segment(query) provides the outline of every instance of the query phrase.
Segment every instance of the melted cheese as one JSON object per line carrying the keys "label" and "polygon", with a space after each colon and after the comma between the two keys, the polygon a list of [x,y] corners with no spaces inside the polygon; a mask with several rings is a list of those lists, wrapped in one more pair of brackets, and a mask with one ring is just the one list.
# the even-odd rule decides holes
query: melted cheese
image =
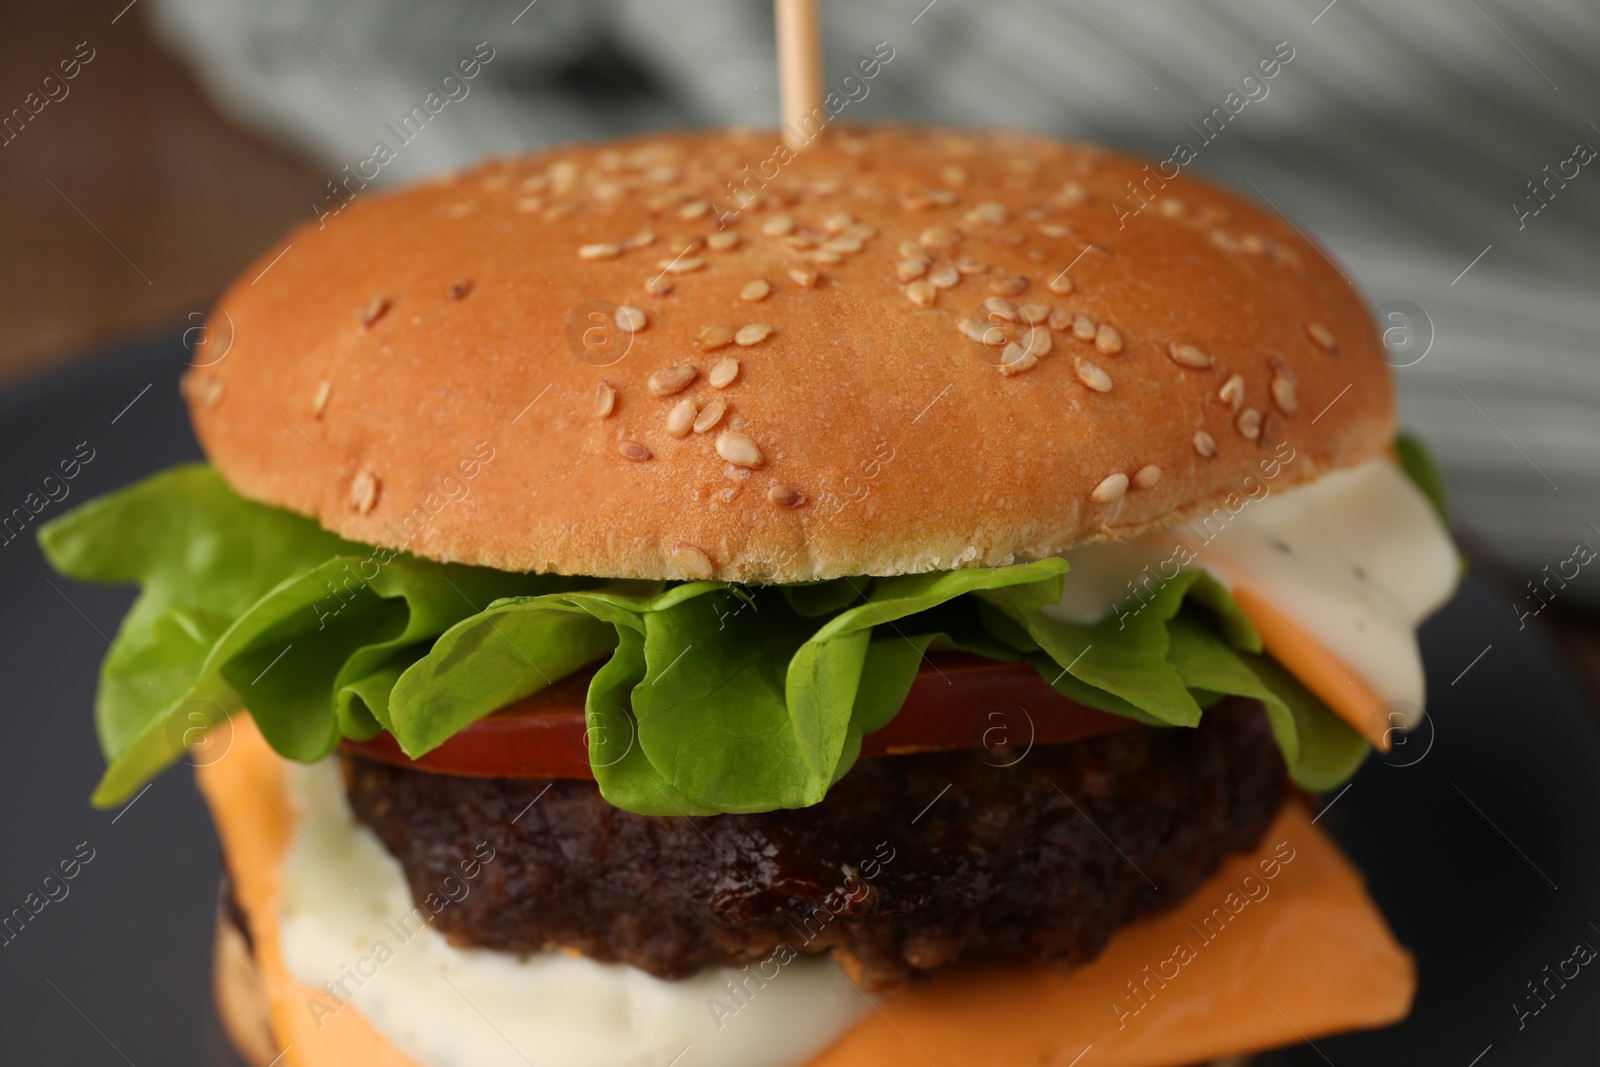
{"label": "melted cheese", "polygon": [[[1177,911],[1119,930],[1098,960],[1066,976],[1032,967],[960,969],[870,1012],[820,1055],[785,1034],[770,1042],[777,1062],[814,1067],[921,1067],[927,1053],[941,1063],[1017,1067],[1070,1063],[1091,1044],[1097,1067],[1159,1067],[1260,1049],[1347,1029],[1386,1025],[1406,1015],[1415,987],[1410,956],[1395,943],[1348,862],[1292,804],[1269,830],[1258,854],[1234,856]],[[365,895],[336,876],[282,922],[289,880],[299,879],[290,856],[300,838],[286,817],[292,806],[285,769],[247,718],[240,716],[229,756],[199,770],[200,785],[212,809],[241,905],[249,918],[263,987],[283,1052],[281,1067],[436,1067],[449,1062],[494,1062],[471,1058],[480,1046],[448,1001],[461,997],[434,974],[412,975],[425,987],[404,994],[417,1032],[436,1026],[426,1015],[448,1018],[457,1061],[438,1049],[401,1052],[405,1036],[387,1034],[364,1015],[370,983],[336,1014],[314,1013],[307,1005],[332,1001],[295,978],[284,955],[297,923],[346,923],[350,959],[368,951],[361,919],[335,919]],[[463,989],[504,972],[510,961],[465,952],[450,979]],[[595,965],[584,989],[615,1006],[638,978]],[[536,1064],[568,1062],[543,1033],[523,1038],[519,1052]],[[712,1062],[742,1014],[683,1058],[683,1064]],[[518,1012],[548,1019],[553,1006],[522,998],[512,1008],[488,1007],[502,1025]],[[628,1057],[620,1046],[609,1062],[664,1066],[679,1049]],[[315,861],[345,865],[347,875],[369,877],[363,862],[342,851]],[[561,1008],[584,1016],[591,1008],[558,994],[522,991],[521,997],[557,996]],[[637,1037],[638,1019],[612,1019]],[[1191,959],[1173,962],[1179,945],[1188,946]]]}
{"label": "melted cheese", "polygon": [[1392,727],[1412,728],[1420,719],[1425,698],[1423,669],[1415,628],[1451,596],[1459,573],[1454,545],[1428,501],[1391,461],[1378,460],[1278,494],[1264,478],[1251,480],[1251,496],[1235,496],[1211,515],[1127,542],[1089,546],[1066,553],[1072,565],[1061,604],[1045,610],[1065,620],[1085,625],[1137,611],[1149,592],[1190,562],[1204,567],[1230,588],[1238,604],[1260,631],[1266,650],[1351,724],[1385,748]]}

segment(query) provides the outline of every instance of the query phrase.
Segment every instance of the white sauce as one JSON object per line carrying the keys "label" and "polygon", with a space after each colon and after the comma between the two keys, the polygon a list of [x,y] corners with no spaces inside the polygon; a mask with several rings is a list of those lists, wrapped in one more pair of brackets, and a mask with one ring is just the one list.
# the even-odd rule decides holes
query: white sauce
{"label": "white sauce", "polygon": [[1230,588],[1250,588],[1285,615],[1301,632],[1385,701],[1393,701],[1400,725],[1414,726],[1425,700],[1423,668],[1414,628],[1452,596],[1457,580],[1457,556],[1449,534],[1421,492],[1388,460],[1378,460],[1284,492],[1272,492],[1270,481],[1254,477],[1238,497],[1212,515],[1127,542],[1088,546],[1065,553],[1072,565],[1061,604],[1045,610],[1066,621],[1087,625],[1140,608],[1140,578],[1163,573],[1170,578],[1181,561],[1191,556]]}
{"label": "white sauce", "polygon": [[[286,859],[281,948],[291,976],[313,990],[336,984],[321,1017],[345,1000],[404,1054],[424,1067],[661,1067],[786,1067],[806,1063],[872,1008],[870,1003],[826,956],[762,961],[771,979],[761,983],[754,964],[746,971],[713,968],[684,981],[664,981],[628,965],[603,963],[561,953],[513,954],[452,946],[431,926],[412,920],[414,904],[400,865],[350,811],[336,764],[328,760],[314,766],[287,766],[298,830]],[[476,892],[484,877],[481,870],[440,888],[440,896]],[[740,1006],[724,983],[743,984]],[[713,1013],[713,999],[725,1010]]]}

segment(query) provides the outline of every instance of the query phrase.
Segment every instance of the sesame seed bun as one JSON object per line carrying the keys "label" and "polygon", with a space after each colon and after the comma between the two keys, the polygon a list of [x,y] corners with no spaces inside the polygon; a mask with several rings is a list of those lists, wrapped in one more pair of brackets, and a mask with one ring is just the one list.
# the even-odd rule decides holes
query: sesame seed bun
{"label": "sesame seed bun", "polygon": [[1010,563],[1092,540],[1123,538],[1214,509],[1268,463],[1293,455],[1274,483],[1283,487],[1365,461],[1386,449],[1395,428],[1392,386],[1366,305],[1335,266],[1286,221],[1187,174],[1166,179],[1155,163],[1032,135],[895,128],[833,130],[790,159],[773,132],[702,132],[550,149],[382,195],[367,192],[269,251],[223,296],[185,384],[198,434],[213,462],[242,495],[305,514],[344,536],[433,558],[522,570],[619,577],[790,581]]}

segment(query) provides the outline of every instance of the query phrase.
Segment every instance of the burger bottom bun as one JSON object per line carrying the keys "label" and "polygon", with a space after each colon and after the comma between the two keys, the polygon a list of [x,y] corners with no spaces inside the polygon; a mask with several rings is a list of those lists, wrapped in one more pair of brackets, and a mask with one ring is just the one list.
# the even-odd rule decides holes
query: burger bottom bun
{"label": "burger bottom bun", "polygon": [[267,1067],[278,1054],[277,1042],[253,953],[241,930],[219,905],[213,959],[213,987],[215,1001],[224,1030],[243,1059],[252,1067]]}

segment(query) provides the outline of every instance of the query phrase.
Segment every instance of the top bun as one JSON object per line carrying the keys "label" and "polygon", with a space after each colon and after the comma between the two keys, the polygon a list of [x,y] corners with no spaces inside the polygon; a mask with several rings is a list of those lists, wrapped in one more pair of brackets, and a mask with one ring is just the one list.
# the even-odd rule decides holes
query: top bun
{"label": "top bun", "polygon": [[1124,538],[1219,507],[1267,463],[1288,458],[1274,484],[1287,487],[1381,454],[1394,434],[1393,389],[1365,303],[1326,256],[1285,221],[1207,183],[1125,155],[1025,134],[889,127],[833,129],[793,156],[772,132],[697,132],[557,148],[380,195],[365,192],[263,256],[222,298],[186,381],[195,427],[210,458],[241,495],[307,515],[352,540],[493,568],[616,577],[784,582],[1013,563],[1088,541]]}

